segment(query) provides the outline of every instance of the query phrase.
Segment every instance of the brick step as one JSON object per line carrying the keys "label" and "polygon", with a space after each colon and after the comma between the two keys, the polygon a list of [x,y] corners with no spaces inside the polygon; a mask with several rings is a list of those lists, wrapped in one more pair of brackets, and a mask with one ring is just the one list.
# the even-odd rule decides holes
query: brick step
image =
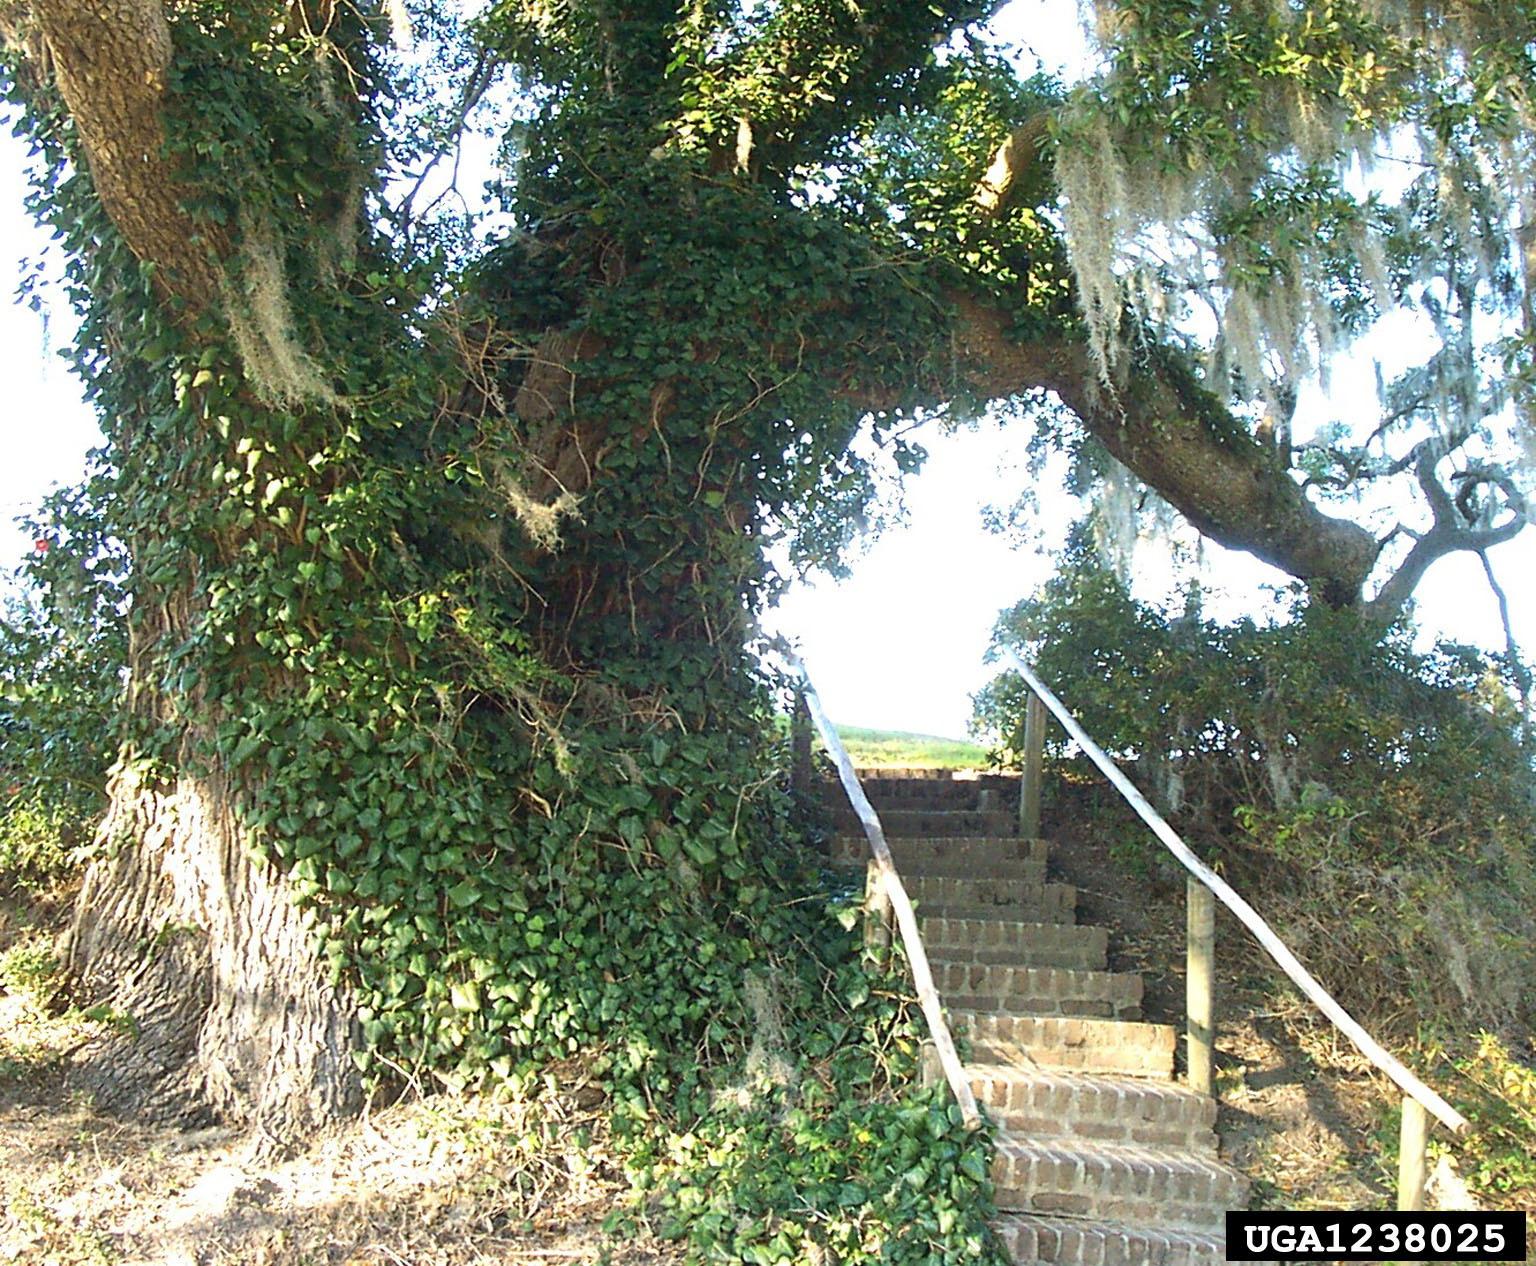
{"label": "brick step", "polygon": [[1005,965],[948,962],[930,948],[935,985],[947,1005],[977,1012],[985,1011],[1024,1016],[1085,1016],[1129,1020],[1139,1019],[1144,986],[1140,974],[1047,967],[1034,968]]}
{"label": "brick step", "polygon": [[1077,890],[1070,885],[1001,877],[932,876],[920,874],[902,877],[908,892],[923,914],[965,918],[1018,917],[1032,922],[1053,923],[1071,923],[1075,921]]}
{"label": "brick step", "polygon": [[[981,853],[958,853],[946,859],[922,861],[904,860],[902,851],[897,846],[903,841],[891,840],[892,852],[898,872],[909,887],[916,880],[922,878],[968,879],[982,881],[1000,880],[1023,883],[1038,891],[1046,883],[1047,867],[1044,859],[988,859]],[[838,867],[851,875],[862,875],[868,864],[862,862]]]}
{"label": "brick step", "polygon": [[1219,1233],[1224,1232],[1226,1210],[1246,1208],[1248,1181],[1239,1171],[1199,1154],[1178,1149],[1090,1143],[1064,1139],[1028,1140],[1004,1131],[999,1134],[991,1172],[999,1208],[1006,1211],[1112,1220],[1138,1225]]}
{"label": "brick step", "polygon": [[1063,967],[1087,970],[1103,970],[1107,961],[1107,932],[1104,928],[1055,923],[1033,923],[1002,917],[958,918],[919,914],[919,927],[931,955],[952,962],[998,963],[1026,967]]}
{"label": "brick step", "polygon": [[[979,836],[1009,837],[1017,834],[1018,821],[1015,813],[969,810],[882,810],[877,809],[886,838],[907,837]],[[852,832],[861,829],[858,819],[844,801],[834,812],[834,825],[839,832]]]}
{"label": "brick step", "polygon": [[911,780],[927,782],[946,782],[954,780],[957,770],[928,767],[886,766],[876,767],[855,767],[855,773],[861,783],[867,783],[894,780],[902,781]]}
{"label": "brick step", "polygon": [[[990,1224],[1016,1266],[1214,1266],[1226,1266],[1225,1236],[1127,1226],[1119,1223],[1005,1213]],[[1270,1266],[1265,1263],[1247,1262],[1236,1266]]]}
{"label": "brick step", "polygon": [[[1019,781],[986,777],[961,780],[911,779],[877,779],[861,783],[867,797],[877,809],[983,809],[1018,814]],[[830,807],[846,804],[846,795],[840,782],[823,783],[822,798]]]}
{"label": "brick step", "polygon": [[[985,854],[971,853],[958,853],[940,860],[909,859],[895,846],[901,840],[889,840],[897,871],[908,889],[918,879],[968,879],[1022,883],[1035,890],[1043,890],[1046,879],[1046,863],[1037,859],[986,859]],[[869,863],[861,861],[835,867],[852,876],[861,876]]]}
{"label": "brick step", "polygon": [[1088,1018],[1010,1016],[956,1009],[951,1017],[954,1024],[966,1031],[972,1047],[972,1059],[978,1063],[1032,1063],[1053,1071],[1167,1079],[1172,1077],[1175,1036],[1172,1026]]}
{"label": "brick step", "polygon": [[[1007,873],[1010,867],[1022,862],[1045,864],[1049,850],[1046,841],[977,836],[954,836],[950,837],[899,837],[887,840],[898,868],[905,875],[919,873],[945,873],[973,867],[980,868],[978,873],[994,874]],[[861,832],[836,835],[830,844],[829,857],[833,865],[863,867],[871,856],[867,838]]]}
{"label": "brick step", "polygon": [[1006,1065],[972,1064],[968,1069],[975,1095],[1001,1127],[1024,1138],[1070,1137],[1082,1141],[1173,1147],[1214,1158],[1218,1145],[1214,1130],[1217,1108],[1214,1098],[1175,1084],[1134,1078],[1078,1075]]}

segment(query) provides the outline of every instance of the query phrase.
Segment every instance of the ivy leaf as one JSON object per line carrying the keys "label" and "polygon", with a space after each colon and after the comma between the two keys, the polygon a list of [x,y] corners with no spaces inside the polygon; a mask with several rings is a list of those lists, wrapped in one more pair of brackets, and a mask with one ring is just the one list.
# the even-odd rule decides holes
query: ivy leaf
{"label": "ivy leaf", "polygon": [[465,909],[474,904],[480,897],[481,891],[475,880],[471,878],[466,878],[448,890],[447,896],[451,904],[457,909]]}

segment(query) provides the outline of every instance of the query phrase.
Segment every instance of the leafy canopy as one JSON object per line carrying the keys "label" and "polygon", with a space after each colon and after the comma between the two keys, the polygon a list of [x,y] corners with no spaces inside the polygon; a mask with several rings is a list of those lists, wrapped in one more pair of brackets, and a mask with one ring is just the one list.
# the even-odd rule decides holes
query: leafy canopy
{"label": "leafy canopy", "polygon": [[[1105,73],[1071,90],[1018,69],[977,27],[996,6],[964,0],[494,3],[468,20],[447,5],[415,4],[416,58],[393,53],[377,7],[237,0],[119,6],[147,23],[127,49],[166,60],[126,79],[73,77],[77,5],[0,6],[13,115],[37,153],[36,212],[59,234],[82,323],[72,357],[104,419],[112,499],[87,565],[122,543],[124,588],[94,609],[107,656],[122,601],[132,650],[108,845],[133,848],[139,792],[199,779],[221,788],[246,838],[314,917],[332,978],[355,1004],[367,1075],[426,1074],[452,1085],[523,1084],[578,1053],[606,1084],[636,1175],[718,1257],[793,1261],[830,1247],[847,1260],[963,1260],[982,1256],[986,1146],[922,1096],[894,1102],[913,1053],[910,1027],[871,975],[794,843],[806,834],[777,778],[773,685],[753,656],[753,618],[780,585],[763,547],[787,536],[800,563],[833,561],[875,487],[859,434],[913,465],[901,428],[914,415],[1048,387],[1070,395],[1102,444],[1134,431],[1145,454],[1178,429],[1204,454],[1229,450],[1309,528],[1293,471],[1325,490],[1401,473],[1416,478],[1435,518],[1425,551],[1477,545],[1523,521],[1522,484],[1499,467],[1501,414],[1482,379],[1450,415],[1442,388],[1496,355],[1518,389],[1529,361],[1529,328],[1471,328],[1474,310],[1521,316],[1530,280],[1517,256],[1530,16],[1520,5],[1417,15],[1344,6],[1104,6]],[[1352,328],[1389,301],[1434,315],[1446,347],[1389,425],[1367,438],[1303,440],[1258,422],[1291,397],[1305,339]],[[476,208],[419,200],[488,102],[506,116],[493,234]],[[1345,162],[1366,136],[1391,147],[1418,128],[1434,140],[1433,171],[1389,206],[1349,187]],[[723,1092],[779,1029],[796,1075],[754,1081],[745,1105]],[[1203,361],[1187,315],[1201,301],[1221,314],[1214,359]],[[152,129],[126,148],[98,141],[127,118]],[[772,1148],[779,1169],[759,1173],[731,1147]],[[1490,176],[1456,201],[1461,157]],[[106,716],[115,662],[86,689]],[[1161,476],[1204,495],[1200,465]],[[113,92],[144,108],[111,114]]]}

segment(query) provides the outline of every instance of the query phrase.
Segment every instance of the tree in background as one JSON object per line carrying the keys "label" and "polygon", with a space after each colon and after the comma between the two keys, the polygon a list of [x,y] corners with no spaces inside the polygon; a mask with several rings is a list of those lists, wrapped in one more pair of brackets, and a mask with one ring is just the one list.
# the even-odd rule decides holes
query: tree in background
{"label": "tree in background", "polygon": [[[63,239],[83,326],[73,356],[103,418],[115,483],[111,516],[131,561],[125,731],[69,951],[78,994],[128,1011],[138,1031],[85,1055],[103,1102],[172,1116],[214,1112],[287,1140],[358,1103],[359,1076],[385,1058],[463,1085],[585,1050],[621,1071],[639,1117],[659,1094],[697,1095],[674,1053],[709,1062],[745,1048],[771,962],[784,808],[763,765],[768,700],[751,652],[752,615],[776,590],[764,545],[787,538],[800,562],[834,555],[872,492],[872,471],[849,445],[863,425],[906,467],[901,425],[917,413],[1055,393],[1091,437],[1207,533],[1305,579],[1323,603],[1390,619],[1433,557],[1506,539],[1525,523],[1523,484],[1500,463],[1529,406],[1533,13],[1518,5],[1099,5],[1104,71],[1073,90],[1021,73],[979,32],[995,3],[495,3],[466,23],[449,6],[258,0],[7,0],[0,7],[12,104],[37,153],[35,208]],[[1429,312],[1443,346],[1362,431],[1298,438],[1286,414],[1300,378],[1376,312],[1396,304]],[[499,76],[517,90],[499,199],[514,228],[482,245],[471,219],[418,214],[412,183],[452,148]],[[1381,540],[1321,500],[1406,475],[1431,519]],[[1380,150],[1415,173],[1392,202],[1362,192],[1353,166]],[[412,61],[390,52],[391,24],[433,51]],[[1209,347],[1192,337],[1198,307],[1215,315]]]}
{"label": "tree in background", "polygon": [[74,870],[79,856],[90,842],[106,801],[106,774],[114,759],[126,653],[126,614],[123,608],[124,559],[108,528],[106,504],[111,498],[110,475],[99,471],[79,487],[55,492],[24,525],[33,541],[22,565],[20,591],[7,596],[0,634],[0,898],[8,886],[45,887]]}

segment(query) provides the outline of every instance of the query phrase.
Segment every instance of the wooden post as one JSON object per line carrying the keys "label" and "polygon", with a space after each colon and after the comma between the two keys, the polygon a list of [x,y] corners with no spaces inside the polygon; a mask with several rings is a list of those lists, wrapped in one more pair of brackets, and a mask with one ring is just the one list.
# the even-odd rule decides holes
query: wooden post
{"label": "wooden post", "polygon": [[1427,1163],[1428,1114],[1426,1108],[1411,1096],[1404,1096],[1402,1108],[1397,1206],[1399,1211],[1420,1211],[1424,1209]]}
{"label": "wooden post", "polygon": [[812,723],[803,690],[796,689],[791,716],[791,787],[799,796],[808,796],[811,790],[812,758]]}
{"label": "wooden post", "polygon": [[1202,881],[1227,907],[1303,993],[1376,1066],[1455,1134],[1464,1134],[1471,1128],[1468,1120],[1385,1049],[1329,995],[1261,917],[1229,884],[1198,858],[1147,801],[1103,749],[1099,747],[1039,676],[1012,651],[1004,654],[1029,687],[1035,691],[1069,734],[1189,873]]}
{"label": "wooden post", "polygon": [[1020,837],[1027,839],[1039,838],[1040,833],[1044,730],[1046,722],[1045,705],[1033,690],[1028,693],[1025,715],[1023,765],[1020,793]]}
{"label": "wooden post", "polygon": [[873,952],[889,948],[892,938],[892,903],[884,883],[884,873],[876,859],[872,857],[867,864],[864,904],[864,942],[867,950]]}
{"label": "wooden post", "polygon": [[1209,1095],[1214,1093],[1214,966],[1215,896],[1202,882],[1192,876],[1187,879],[1187,965],[1186,984],[1188,1085],[1193,1090]]}

